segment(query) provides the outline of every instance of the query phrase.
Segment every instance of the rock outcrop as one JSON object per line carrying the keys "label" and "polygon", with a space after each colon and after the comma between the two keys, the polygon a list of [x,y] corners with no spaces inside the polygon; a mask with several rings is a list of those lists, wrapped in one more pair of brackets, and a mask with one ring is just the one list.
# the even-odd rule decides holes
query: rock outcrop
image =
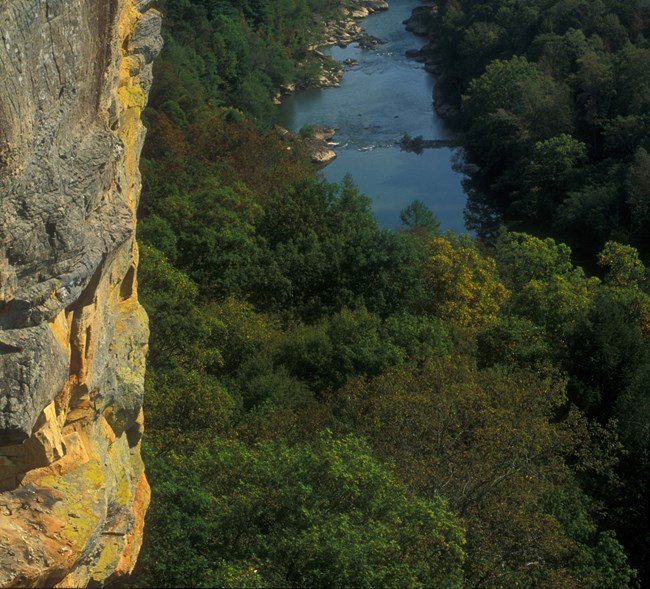
{"label": "rock outcrop", "polygon": [[337,45],[345,47],[352,43],[356,42],[364,49],[370,48],[382,42],[366,33],[357,22],[376,12],[387,10],[390,6],[386,0],[353,0],[347,8],[342,2],[339,7],[339,16],[328,20],[325,25],[324,41],[321,45]]}
{"label": "rock outcrop", "polygon": [[417,36],[428,36],[431,29],[430,25],[432,20],[438,13],[438,5],[429,3],[414,8],[410,17],[403,22],[406,30]]}
{"label": "rock outcrop", "polygon": [[336,152],[330,147],[330,143],[337,131],[333,128],[318,126],[312,126],[310,136],[301,138],[302,149],[308,154],[312,163],[323,166],[329,163],[336,158]]}
{"label": "rock outcrop", "polygon": [[140,455],[144,364],[148,335],[146,316],[137,299],[137,248],[134,238],[140,183],[138,164],[145,133],[140,120],[151,82],[151,62],[162,46],[159,12],[148,8],[151,0],[13,0],[0,3],[0,312],[0,586],[75,587],[100,584],[133,568],[138,553],[149,492]]}

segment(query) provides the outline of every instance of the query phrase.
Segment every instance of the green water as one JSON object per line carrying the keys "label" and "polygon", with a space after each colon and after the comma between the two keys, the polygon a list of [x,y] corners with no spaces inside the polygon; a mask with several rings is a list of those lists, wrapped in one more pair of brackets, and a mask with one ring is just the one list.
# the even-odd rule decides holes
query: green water
{"label": "green water", "polygon": [[335,47],[328,51],[336,60],[355,59],[359,64],[346,67],[340,88],[312,89],[285,99],[280,107],[280,124],[293,131],[297,131],[306,124],[329,126],[338,129],[334,139],[337,158],[322,171],[329,181],[339,181],[349,172],[361,190],[372,199],[375,213],[382,227],[398,227],[399,212],[414,199],[422,200],[440,219],[442,228],[464,231],[463,211],[467,200],[461,184],[465,177],[453,168],[453,161],[459,158],[458,150],[446,148],[426,149],[420,154],[404,152],[394,143],[407,133],[413,136],[421,135],[426,139],[444,139],[450,136],[432,108],[434,78],[423,70],[423,65],[405,57],[405,50],[420,48],[425,41],[405,31],[402,23],[420,3],[416,0],[390,0],[390,10],[369,17],[362,24],[366,32],[387,42],[368,51],[353,46],[343,49]]}

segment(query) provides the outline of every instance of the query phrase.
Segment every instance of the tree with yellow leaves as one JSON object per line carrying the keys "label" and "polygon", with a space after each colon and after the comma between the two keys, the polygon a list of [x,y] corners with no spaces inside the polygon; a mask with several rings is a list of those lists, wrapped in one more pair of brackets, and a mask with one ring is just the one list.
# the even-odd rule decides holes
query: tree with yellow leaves
{"label": "tree with yellow leaves", "polygon": [[468,236],[464,235],[459,237],[448,235],[444,237],[433,237],[429,243],[430,256],[425,266],[425,281],[428,298],[422,302],[421,310],[464,327],[480,327],[495,320],[501,306],[509,296],[509,292],[499,280],[495,262],[492,258],[482,255]]}

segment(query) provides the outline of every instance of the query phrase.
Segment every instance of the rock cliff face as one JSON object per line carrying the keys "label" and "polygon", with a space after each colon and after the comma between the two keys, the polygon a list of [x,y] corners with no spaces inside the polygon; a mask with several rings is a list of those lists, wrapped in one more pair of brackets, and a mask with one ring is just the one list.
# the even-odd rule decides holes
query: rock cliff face
{"label": "rock cliff face", "polygon": [[140,118],[151,84],[151,62],[160,49],[160,14],[148,7],[150,0],[9,0],[0,4],[0,586],[70,586],[98,585],[133,568],[139,548],[149,492],[140,456],[144,363],[148,334],[146,315],[137,301],[135,215],[140,188],[138,164],[144,133]]}

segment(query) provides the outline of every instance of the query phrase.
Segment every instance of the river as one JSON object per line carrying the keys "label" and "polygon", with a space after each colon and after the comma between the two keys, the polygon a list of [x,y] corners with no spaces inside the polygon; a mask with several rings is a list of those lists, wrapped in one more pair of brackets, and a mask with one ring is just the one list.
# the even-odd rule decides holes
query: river
{"label": "river", "polygon": [[407,133],[413,137],[420,135],[425,139],[448,139],[449,134],[432,107],[434,78],[423,70],[423,65],[405,57],[405,50],[420,48],[426,41],[406,31],[402,23],[420,3],[416,0],[390,0],[390,10],[372,15],[362,22],[364,31],[386,42],[372,49],[363,50],[355,46],[329,48],[326,52],[339,62],[349,59],[357,60],[357,64],[345,67],[345,72],[339,88],[311,89],[286,98],[280,106],[279,124],[296,133],[306,124],[337,128],[335,137],[337,158],[322,170],[328,181],[339,182],[349,172],[361,191],[372,199],[374,211],[381,227],[394,228],[399,227],[399,212],[413,200],[420,199],[436,214],[444,230],[465,231],[463,215],[466,199],[461,183],[465,176],[453,169],[453,162],[458,156],[458,149],[442,148],[425,149],[420,154],[403,151],[394,143]]}

